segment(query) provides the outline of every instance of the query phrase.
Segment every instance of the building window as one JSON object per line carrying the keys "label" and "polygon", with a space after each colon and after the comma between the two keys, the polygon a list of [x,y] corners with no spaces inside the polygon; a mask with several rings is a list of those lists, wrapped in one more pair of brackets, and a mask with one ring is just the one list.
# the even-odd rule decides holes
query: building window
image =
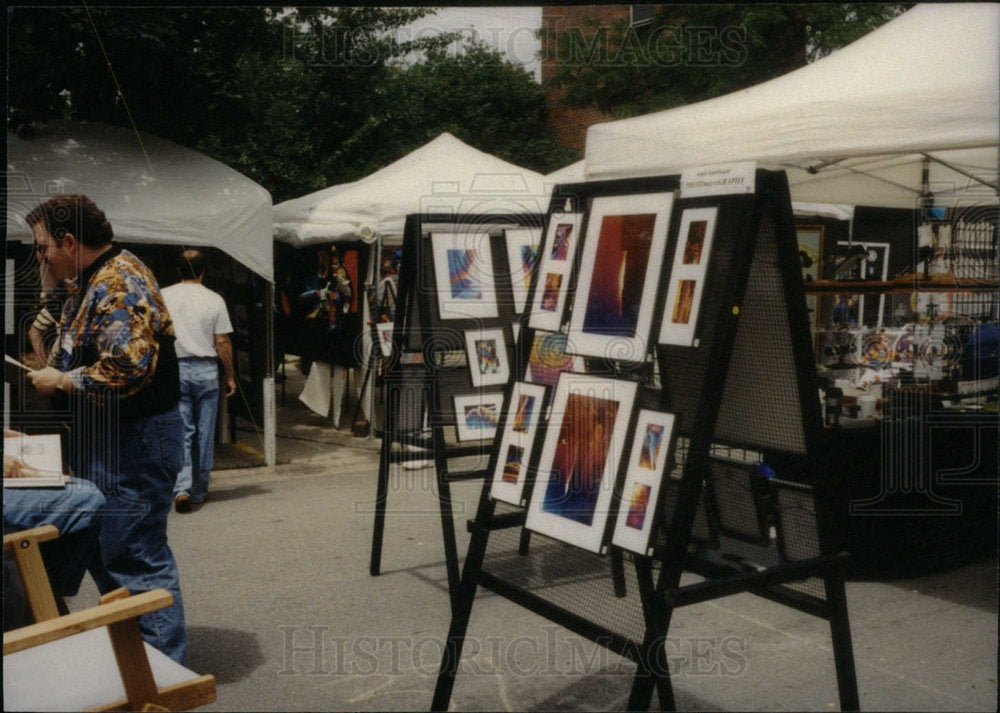
{"label": "building window", "polygon": [[653,21],[657,6],[651,5],[630,5],[630,24],[634,27],[648,25]]}

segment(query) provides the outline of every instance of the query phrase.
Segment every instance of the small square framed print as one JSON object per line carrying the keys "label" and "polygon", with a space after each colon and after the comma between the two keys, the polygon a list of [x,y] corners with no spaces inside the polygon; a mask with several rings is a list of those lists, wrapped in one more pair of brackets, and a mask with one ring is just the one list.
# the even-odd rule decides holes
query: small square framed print
{"label": "small square framed print", "polygon": [[470,232],[465,233],[432,233],[430,237],[439,310],[441,320],[498,317],[494,272],[489,234]]}
{"label": "small square framed print", "polygon": [[643,409],[639,412],[612,540],[612,544],[642,555],[650,554],[649,546],[654,524],[655,510],[670,453],[675,418],[673,414]]}
{"label": "small square framed print", "polygon": [[454,396],[457,436],[458,441],[486,440],[495,438],[503,402],[503,393],[491,393],[459,395]]}
{"label": "small square framed print", "polygon": [[472,330],[465,331],[466,350],[469,366],[472,385],[478,387],[506,384],[510,374],[508,354],[503,328]]}

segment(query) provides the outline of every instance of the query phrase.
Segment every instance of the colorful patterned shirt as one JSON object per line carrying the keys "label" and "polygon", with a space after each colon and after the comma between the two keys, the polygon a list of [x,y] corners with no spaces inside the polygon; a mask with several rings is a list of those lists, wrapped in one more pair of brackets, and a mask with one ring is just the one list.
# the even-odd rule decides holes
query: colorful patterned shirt
{"label": "colorful patterned shirt", "polygon": [[130,252],[114,247],[101,255],[80,275],[80,289],[64,302],[59,327],[59,342],[50,359],[50,364],[69,373],[74,386],[100,402],[101,392],[108,388],[115,390],[119,398],[134,396],[150,383],[156,370],[163,336],[174,336],[172,323],[155,278],[149,268]]}

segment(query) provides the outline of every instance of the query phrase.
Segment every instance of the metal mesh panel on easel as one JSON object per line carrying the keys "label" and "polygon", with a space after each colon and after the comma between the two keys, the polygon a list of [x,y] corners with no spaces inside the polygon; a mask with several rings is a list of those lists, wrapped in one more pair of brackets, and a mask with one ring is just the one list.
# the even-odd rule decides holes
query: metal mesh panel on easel
{"label": "metal mesh panel on easel", "polygon": [[[709,521],[706,513],[705,494],[699,500],[691,533],[691,542],[707,543],[717,547],[717,540],[710,528]],[[679,481],[672,480],[665,483],[664,504],[664,514],[662,522],[667,523],[671,521],[677,502]],[[667,533],[666,528],[659,528],[655,545],[661,548],[667,544]]]}
{"label": "metal mesh panel on easel", "polygon": [[[785,487],[778,483],[777,491],[779,540],[781,544],[782,555],[785,560],[794,561],[818,557],[821,553],[815,507],[815,496],[811,489],[802,489]],[[825,589],[822,579],[810,578],[804,581],[787,584],[789,588],[821,598],[825,598]]]}
{"label": "metal mesh panel on easel", "polygon": [[398,397],[398,406],[395,416],[395,434],[390,434],[391,440],[400,440],[402,434],[421,432],[424,428],[429,395],[426,380],[426,372],[422,365],[409,366],[401,365],[384,379],[387,403],[393,403]]}
{"label": "metal mesh panel on easel", "polygon": [[739,322],[715,433],[719,441],[744,444],[750,447],[781,450],[796,453],[805,453],[805,441],[798,387],[798,379],[788,317],[788,307],[778,260],[777,244],[773,221],[766,211],[762,220]]}
{"label": "metal mesh panel on easel", "polygon": [[[677,503],[679,486],[690,443],[689,439],[681,437],[676,440],[673,465],[664,482],[664,502],[663,511],[660,521],[663,525],[658,530],[655,542],[657,547],[662,548],[667,544],[667,525],[672,522]],[[692,541],[718,545],[710,526],[706,511],[705,492],[699,499],[691,534]]]}
{"label": "metal mesh panel on easel", "polygon": [[614,593],[610,557],[597,555],[532,533],[528,555],[522,556],[518,551],[522,528],[508,528],[491,532],[483,567],[484,571],[609,630],[638,642],[642,641],[645,625],[635,568],[626,562],[626,596],[619,598]]}
{"label": "metal mesh panel on easel", "polygon": [[724,534],[739,538],[746,538],[766,544],[768,540],[769,523],[762,519],[751,488],[752,464],[728,462],[711,459],[709,463],[710,482],[708,490],[713,494],[720,530]]}

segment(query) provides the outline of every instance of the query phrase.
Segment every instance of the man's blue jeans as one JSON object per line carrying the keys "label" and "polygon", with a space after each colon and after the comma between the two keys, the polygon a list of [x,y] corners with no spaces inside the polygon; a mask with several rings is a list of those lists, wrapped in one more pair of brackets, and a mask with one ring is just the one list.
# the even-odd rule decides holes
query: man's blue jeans
{"label": "man's blue jeans", "polygon": [[184,460],[173,494],[188,493],[195,504],[204,501],[207,494],[210,476],[214,460],[214,441],[220,386],[216,358],[197,359],[183,358],[179,360],[180,384],[180,396],[179,410],[184,423]]}
{"label": "man's blue jeans", "polygon": [[140,625],[144,640],[180,663],[184,663],[186,648],[184,613],[177,565],[167,541],[167,518],[172,506],[172,492],[182,457],[183,425],[176,407],[161,414],[119,424],[108,431],[108,442],[90,451],[88,472],[84,475],[97,485],[105,495],[106,504],[102,514],[99,540],[100,558],[95,558],[90,570],[102,594],[122,586],[132,594],[159,588],[166,589],[175,598],[172,606],[141,616]]}
{"label": "man's blue jeans", "polygon": [[41,544],[41,549],[53,592],[62,597],[76,595],[84,575],[97,547],[98,537],[99,513],[105,504],[105,498],[94,484],[77,478],[70,478],[65,488],[3,488],[3,521],[5,530],[25,530],[44,525],[54,525],[59,531],[61,537]]}

